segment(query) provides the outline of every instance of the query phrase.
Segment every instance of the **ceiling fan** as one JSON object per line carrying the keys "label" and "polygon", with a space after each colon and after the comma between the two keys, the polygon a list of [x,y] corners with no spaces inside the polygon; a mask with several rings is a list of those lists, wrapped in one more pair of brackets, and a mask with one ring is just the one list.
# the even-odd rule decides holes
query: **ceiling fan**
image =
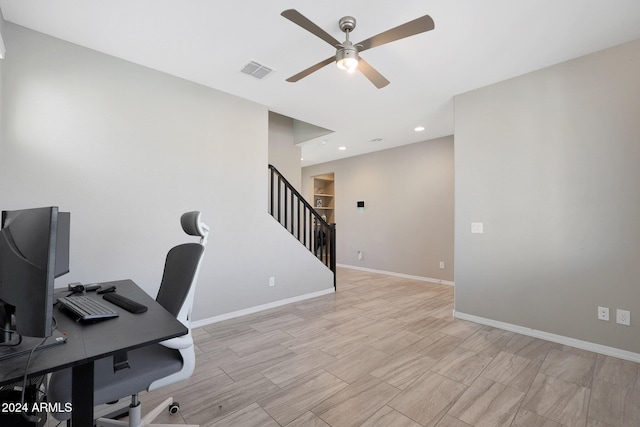
{"label": "ceiling fan", "polygon": [[294,9],[282,11],[281,15],[335,47],[336,54],[318,63],[287,79],[288,82],[296,82],[336,60],[337,67],[353,73],[356,69],[361,72],[379,89],[388,85],[389,81],[360,56],[359,53],[372,48],[391,42],[428,31],[433,30],[435,25],[431,17],[426,15],[393,28],[354,45],[349,39],[349,35],[356,25],[356,19],[351,16],[345,16],[339,20],[339,27],[346,35],[346,40],[342,43]]}

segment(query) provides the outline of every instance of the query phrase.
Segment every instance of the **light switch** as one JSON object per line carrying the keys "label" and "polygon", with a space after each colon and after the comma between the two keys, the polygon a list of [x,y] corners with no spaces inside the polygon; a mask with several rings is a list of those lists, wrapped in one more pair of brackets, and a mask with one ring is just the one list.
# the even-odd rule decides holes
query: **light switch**
{"label": "light switch", "polygon": [[471,233],[478,234],[482,234],[483,232],[483,223],[471,223]]}

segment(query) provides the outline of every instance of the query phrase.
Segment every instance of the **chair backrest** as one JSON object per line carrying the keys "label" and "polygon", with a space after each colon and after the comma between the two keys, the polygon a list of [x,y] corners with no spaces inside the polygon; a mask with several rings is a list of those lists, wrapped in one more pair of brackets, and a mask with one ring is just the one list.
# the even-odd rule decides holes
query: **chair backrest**
{"label": "chair backrest", "polygon": [[207,240],[209,229],[200,219],[201,215],[198,211],[184,213],[181,218],[181,224],[185,232],[190,235],[197,236],[201,238],[199,243],[185,243],[172,248],[167,255],[161,284],[156,298],[157,302],[184,324],[189,327],[194,295],[201,262]]}

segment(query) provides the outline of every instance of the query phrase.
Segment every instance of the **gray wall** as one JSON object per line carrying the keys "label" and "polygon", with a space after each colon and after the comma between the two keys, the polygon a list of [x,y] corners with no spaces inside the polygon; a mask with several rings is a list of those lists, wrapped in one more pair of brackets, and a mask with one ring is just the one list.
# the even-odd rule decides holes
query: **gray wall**
{"label": "gray wall", "polygon": [[[640,315],[640,40],[457,96],[455,100],[456,260],[455,310],[460,312],[630,351],[640,352],[639,334]],[[615,308],[631,310],[631,328],[615,324]],[[610,307],[612,322],[597,321],[597,305]],[[484,222],[484,234],[470,234],[470,222]]]}
{"label": "gray wall", "polygon": [[[5,22],[3,18],[2,12],[0,9],[0,39],[1,37],[4,46],[4,30]],[[2,98],[3,100],[2,91],[2,86],[0,83],[0,129],[2,129],[3,122],[2,121]],[[0,132],[0,159],[3,155],[2,148],[2,132]],[[4,60],[0,59],[0,82],[2,81],[2,77],[3,61]]]}
{"label": "gray wall", "polygon": [[[335,172],[335,219],[337,230],[337,263],[371,269],[450,281],[454,280],[453,240],[454,162],[453,156],[454,144],[451,136],[303,168],[303,193],[310,201],[313,189],[312,176]],[[357,209],[356,201],[365,201],[365,209]],[[362,251],[363,260],[357,260],[357,251]],[[439,261],[445,261],[445,269],[439,269]]]}
{"label": "gray wall", "polygon": [[[153,296],[157,291],[166,254],[169,248],[188,239],[179,226],[179,215],[188,210],[201,210],[212,231],[201,274],[193,318],[203,319],[333,287],[332,274],[285,231],[267,213],[268,110],[263,106],[6,23],[7,58],[2,61],[2,122],[0,155],[0,208],[7,209],[53,205],[72,213],[71,273],[59,279],[58,285],[73,281],[88,282],[132,278]],[[276,287],[268,287],[269,276],[276,276]]]}
{"label": "gray wall", "polygon": [[3,29],[4,25],[4,21],[2,12],[0,9],[0,55],[1,57],[3,52],[4,54],[5,48],[3,35],[4,31]]}
{"label": "gray wall", "polygon": [[297,191],[301,191],[301,148],[295,144],[294,137],[294,119],[273,112],[269,112],[269,144],[268,153],[269,163],[278,169],[283,176],[292,184]]}

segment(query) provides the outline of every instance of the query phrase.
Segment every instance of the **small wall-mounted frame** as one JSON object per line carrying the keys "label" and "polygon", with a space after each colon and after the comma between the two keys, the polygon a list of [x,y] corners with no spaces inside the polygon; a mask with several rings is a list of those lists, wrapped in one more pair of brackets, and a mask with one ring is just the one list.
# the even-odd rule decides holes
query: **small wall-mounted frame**
{"label": "small wall-mounted frame", "polygon": [[360,208],[364,208],[365,206],[365,202],[363,201],[357,201],[357,207]]}

